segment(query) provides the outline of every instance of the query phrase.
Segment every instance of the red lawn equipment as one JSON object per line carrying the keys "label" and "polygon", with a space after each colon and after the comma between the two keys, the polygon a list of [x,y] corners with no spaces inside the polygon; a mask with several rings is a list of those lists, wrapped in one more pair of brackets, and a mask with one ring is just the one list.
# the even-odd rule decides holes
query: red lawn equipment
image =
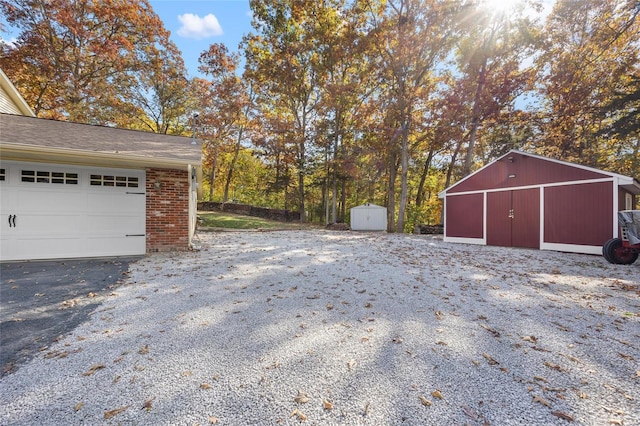
{"label": "red lawn equipment", "polygon": [[618,219],[621,238],[614,238],[607,241],[602,247],[603,257],[609,262],[613,264],[631,264],[636,261],[640,253],[640,210],[627,210],[618,212]]}

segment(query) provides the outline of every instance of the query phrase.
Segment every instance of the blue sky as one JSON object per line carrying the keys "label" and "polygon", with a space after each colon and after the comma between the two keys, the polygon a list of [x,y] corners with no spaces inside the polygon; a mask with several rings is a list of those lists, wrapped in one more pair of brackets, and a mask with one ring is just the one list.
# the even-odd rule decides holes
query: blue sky
{"label": "blue sky", "polygon": [[[150,0],[150,4],[155,12],[162,20],[166,29],[171,31],[171,39],[181,51],[190,77],[201,76],[197,69],[199,55],[213,43],[224,43],[231,52],[235,52],[244,35],[251,31],[251,12],[248,0]],[[0,31],[0,39],[11,43],[18,34],[17,30],[6,25],[4,18],[0,15],[0,23],[5,25],[4,31]]]}
{"label": "blue sky", "polygon": [[151,5],[163,22],[166,29],[171,31],[171,39],[180,49],[191,78],[199,75],[197,70],[198,64],[197,60],[201,52],[208,49],[209,45],[213,43],[224,43],[231,52],[237,51],[237,47],[245,34],[251,31],[251,13],[248,0],[150,0]]}

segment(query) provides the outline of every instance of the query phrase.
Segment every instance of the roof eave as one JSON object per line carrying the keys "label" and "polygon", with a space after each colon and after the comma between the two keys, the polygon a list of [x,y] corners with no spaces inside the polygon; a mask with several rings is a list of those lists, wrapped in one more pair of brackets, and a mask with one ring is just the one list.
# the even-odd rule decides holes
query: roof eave
{"label": "roof eave", "polygon": [[635,195],[640,195],[640,181],[637,180],[632,178],[630,178],[627,180],[621,181],[619,185],[621,187],[626,190]]}
{"label": "roof eave", "polygon": [[0,148],[0,157],[4,160],[64,163],[78,165],[87,165],[117,167],[148,168],[187,169],[189,165],[200,166],[202,161],[184,159],[162,158],[142,156],[128,153],[114,153],[95,151],[76,150],[70,149],[6,143],[1,143]]}

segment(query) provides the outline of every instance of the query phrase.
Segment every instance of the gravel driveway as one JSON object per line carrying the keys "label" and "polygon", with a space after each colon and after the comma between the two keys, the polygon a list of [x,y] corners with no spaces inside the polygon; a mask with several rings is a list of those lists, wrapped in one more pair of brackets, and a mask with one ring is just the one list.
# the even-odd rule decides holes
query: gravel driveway
{"label": "gravel driveway", "polygon": [[0,380],[0,425],[28,425],[90,424],[155,425],[334,425],[640,425],[640,262],[630,266],[610,265],[602,257],[529,250],[448,244],[432,237],[321,231],[285,231],[200,234],[201,252],[149,256],[131,265],[129,279],[110,296],[82,326],[14,373]]}

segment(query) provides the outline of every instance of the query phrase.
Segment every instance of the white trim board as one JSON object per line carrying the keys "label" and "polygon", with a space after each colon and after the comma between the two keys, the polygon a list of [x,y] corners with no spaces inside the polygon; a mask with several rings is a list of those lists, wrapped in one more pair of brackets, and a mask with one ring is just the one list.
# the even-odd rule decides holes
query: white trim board
{"label": "white trim board", "polygon": [[469,195],[482,193],[495,192],[500,192],[531,189],[551,187],[567,186],[585,184],[608,182],[615,182],[614,178],[607,177],[609,178],[604,178],[596,179],[572,181],[560,182],[541,184],[499,188],[493,189],[485,189],[470,191],[451,193],[445,194],[448,196]]}

